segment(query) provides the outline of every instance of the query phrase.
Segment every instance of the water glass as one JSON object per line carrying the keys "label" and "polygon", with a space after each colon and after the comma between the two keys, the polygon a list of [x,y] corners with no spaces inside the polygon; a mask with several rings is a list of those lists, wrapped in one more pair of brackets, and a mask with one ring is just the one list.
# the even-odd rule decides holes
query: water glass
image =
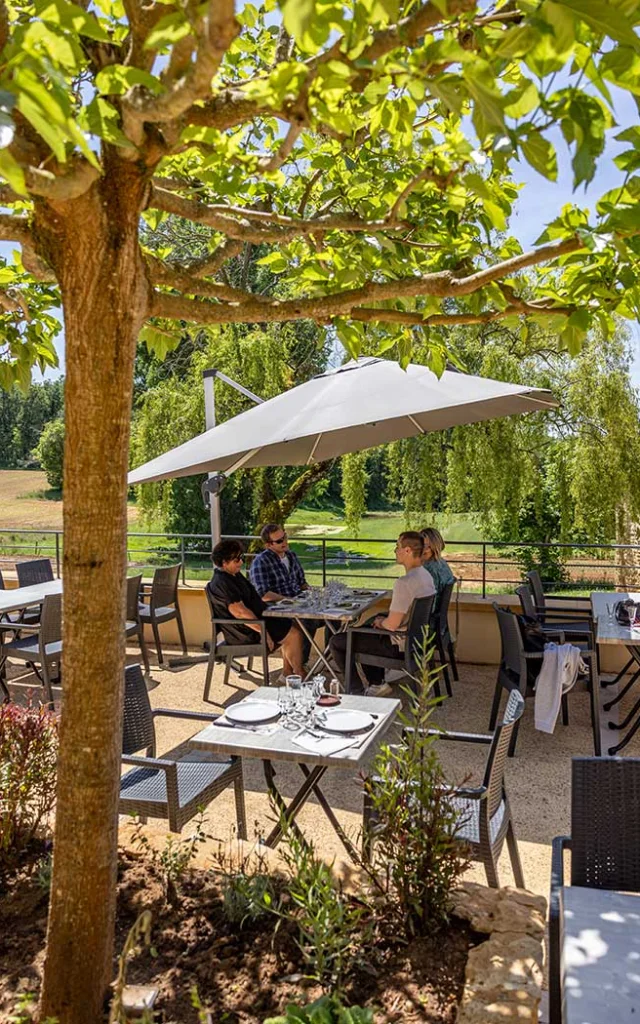
{"label": "water glass", "polygon": [[330,683],[329,690],[330,694],[334,696],[340,696],[340,685],[337,679],[333,678]]}
{"label": "water glass", "polygon": [[287,675],[285,681],[287,690],[289,691],[291,702],[294,710],[301,701],[303,692],[303,681],[301,675]]}

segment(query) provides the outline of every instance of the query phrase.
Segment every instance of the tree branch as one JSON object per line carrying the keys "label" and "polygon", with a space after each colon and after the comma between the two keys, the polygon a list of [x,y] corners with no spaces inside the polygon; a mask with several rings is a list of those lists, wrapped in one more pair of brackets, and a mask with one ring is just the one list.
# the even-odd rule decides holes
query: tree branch
{"label": "tree branch", "polygon": [[175,265],[168,264],[150,255],[145,255],[145,261],[149,270],[150,281],[154,284],[172,288],[186,295],[196,295],[216,298],[221,301],[239,303],[252,298],[262,302],[267,301],[263,298],[233,287],[223,283],[207,280],[203,280],[194,276],[191,268],[185,269]]}
{"label": "tree branch", "polygon": [[77,155],[66,164],[57,166],[55,173],[39,168],[30,167],[25,170],[25,179],[28,191],[33,194],[52,202],[64,202],[78,197],[88,191],[91,187],[101,176],[100,172],[83,157]]}
{"label": "tree branch", "polygon": [[187,269],[187,274],[200,278],[214,276],[223,266],[228,260],[238,255],[242,250],[244,243],[238,239],[226,239],[214,252],[191,263]]}
{"label": "tree branch", "polygon": [[451,326],[489,323],[507,318],[511,316],[525,314],[570,316],[576,307],[556,306],[535,306],[521,301],[502,310],[491,310],[476,314],[471,313],[449,314],[434,314],[426,316],[418,312],[407,312],[399,310],[364,307],[353,309],[350,314],[350,318],[362,322],[394,323],[410,326]]}
{"label": "tree branch", "polygon": [[0,214],[0,240],[14,242],[32,247],[33,249],[34,241],[30,228],[30,222],[28,216],[5,214]]}
{"label": "tree branch", "polygon": [[[361,231],[370,232],[397,230],[407,230],[410,226],[407,222],[386,220],[368,221],[345,214],[326,216],[305,220],[278,214],[221,204],[206,205],[196,200],[186,199],[164,187],[164,179],[160,178],[151,187],[148,206],[213,228],[232,238],[256,242],[286,242],[307,234],[337,230],[351,232]],[[184,182],[183,188],[189,186]]]}
{"label": "tree branch", "polygon": [[290,155],[298,138],[305,126],[301,123],[292,122],[290,125],[286,135],[277,151],[273,154],[264,158],[259,159],[257,170],[261,173],[272,172],[278,170]]}
{"label": "tree branch", "polygon": [[205,103],[191,106],[186,111],[183,119],[185,124],[215,128],[222,131],[242,124],[258,116],[267,115],[279,118],[281,120],[289,120],[284,115],[275,112],[251,99],[239,88],[229,88],[220,92]]}
{"label": "tree branch", "polygon": [[228,48],[240,31],[240,27],[235,18],[234,0],[210,0],[206,12],[201,18],[195,30],[196,42],[195,59],[187,64],[183,75],[178,79],[162,94],[155,98],[144,86],[135,86],[125,96],[123,106],[123,121],[125,133],[138,147],[144,139],[144,122],[155,123],[170,122],[180,118],[194,103],[205,98],[210,94],[212,81]]}

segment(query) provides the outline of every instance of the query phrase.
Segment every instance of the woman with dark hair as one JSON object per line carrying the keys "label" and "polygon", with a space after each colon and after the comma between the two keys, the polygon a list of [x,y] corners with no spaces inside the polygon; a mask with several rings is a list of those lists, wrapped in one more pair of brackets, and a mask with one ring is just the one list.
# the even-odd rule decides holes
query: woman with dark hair
{"label": "woman with dark hair", "polygon": [[436,591],[436,595],[434,603],[434,613],[438,610],[441,593],[446,586],[456,580],[446,560],[442,556],[442,552],[445,548],[445,542],[440,532],[434,528],[425,528],[420,531],[424,543],[422,559],[424,567],[432,576]]}
{"label": "woman with dark hair", "polygon": [[[231,644],[259,642],[260,628],[257,622],[248,621],[242,625],[242,620],[262,619],[266,606],[252,584],[240,571],[244,562],[244,549],[237,540],[227,539],[219,542],[213,549],[212,558],[215,568],[213,576],[207,585],[215,615],[223,619],[233,618],[238,620],[238,625],[233,624],[223,625],[222,629],[226,642]],[[297,626],[289,619],[265,619],[267,645],[270,652],[281,646],[283,661],[283,674],[303,674],[303,636]]]}

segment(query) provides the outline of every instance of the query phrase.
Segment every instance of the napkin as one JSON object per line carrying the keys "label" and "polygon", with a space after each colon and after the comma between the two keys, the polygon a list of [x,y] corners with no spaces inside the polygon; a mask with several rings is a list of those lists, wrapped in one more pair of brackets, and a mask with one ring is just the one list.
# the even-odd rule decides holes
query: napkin
{"label": "napkin", "polygon": [[302,733],[294,738],[292,742],[296,745],[312,753],[323,756],[330,756],[340,751],[356,745],[359,742],[357,738],[334,737],[330,736],[326,737],[316,737],[308,733]]}

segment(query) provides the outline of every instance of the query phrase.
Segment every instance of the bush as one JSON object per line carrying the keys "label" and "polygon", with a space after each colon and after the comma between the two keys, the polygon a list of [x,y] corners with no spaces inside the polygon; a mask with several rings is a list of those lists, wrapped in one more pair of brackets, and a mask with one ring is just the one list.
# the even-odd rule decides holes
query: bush
{"label": "bush", "polygon": [[433,746],[438,731],[429,732],[430,718],[441,699],[430,696],[433,678],[428,669],[429,652],[422,652],[418,697],[412,695],[411,712],[401,716],[405,730],[402,744],[382,746],[375,759],[370,775],[364,779],[365,797],[371,807],[373,826],[372,860],[364,865],[376,890],[384,894],[386,909],[399,915],[405,928],[411,933],[423,935],[440,927],[447,922],[451,891],[468,864],[467,848],[457,837],[460,826],[460,816],[453,804],[439,760]]}
{"label": "bush", "polygon": [[373,1024],[373,1011],[367,1008],[343,1006],[339,1000],[334,997],[325,996],[307,1005],[299,1006],[295,1004],[288,1004],[284,1015],[266,1019],[265,1024]]}
{"label": "bush", "polygon": [[42,707],[22,706],[11,703],[0,704],[0,874],[13,866],[21,854],[29,845],[52,809],[55,801],[55,785],[58,742],[58,721],[54,714]]}
{"label": "bush", "polygon": [[46,424],[40,436],[38,444],[34,450],[33,454],[46,474],[47,480],[51,488],[57,490],[62,490],[63,484],[63,470],[65,429],[63,420],[55,419]]}

